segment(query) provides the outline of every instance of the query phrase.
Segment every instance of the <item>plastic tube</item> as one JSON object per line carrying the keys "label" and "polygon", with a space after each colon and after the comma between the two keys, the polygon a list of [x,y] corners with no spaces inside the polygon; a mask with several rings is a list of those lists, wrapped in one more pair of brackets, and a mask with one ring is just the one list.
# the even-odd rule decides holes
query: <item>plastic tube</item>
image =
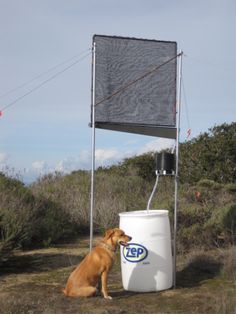
{"label": "plastic tube", "polygon": [[156,173],[156,179],[155,184],[153,188],[152,192],[148,201],[146,211],[147,209],[147,213],[149,213],[150,205],[155,192],[159,181],[159,175],[157,170]]}

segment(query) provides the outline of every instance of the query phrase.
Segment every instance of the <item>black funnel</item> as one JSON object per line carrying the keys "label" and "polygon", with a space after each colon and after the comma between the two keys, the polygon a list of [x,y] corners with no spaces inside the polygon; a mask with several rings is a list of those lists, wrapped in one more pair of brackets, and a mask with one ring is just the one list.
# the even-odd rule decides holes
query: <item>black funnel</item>
{"label": "black funnel", "polygon": [[161,175],[174,175],[175,173],[175,158],[174,154],[166,152],[161,152],[163,153],[157,153],[156,156],[156,169],[158,174]]}

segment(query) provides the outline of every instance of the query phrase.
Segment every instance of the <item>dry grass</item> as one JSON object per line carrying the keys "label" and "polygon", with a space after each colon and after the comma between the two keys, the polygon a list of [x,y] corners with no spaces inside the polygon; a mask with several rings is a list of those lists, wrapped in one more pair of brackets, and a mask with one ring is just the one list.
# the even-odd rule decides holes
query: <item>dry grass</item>
{"label": "dry grass", "polygon": [[157,293],[136,293],[123,291],[120,272],[119,255],[109,278],[109,284],[110,292],[113,297],[113,301],[107,301],[100,297],[75,299],[65,297],[61,292],[69,274],[88,250],[88,239],[82,239],[76,243],[47,249],[24,252],[18,252],[7,264],[2,265],[0,277],[0,312],[5,314],[40,313],[76,313],[111,314],[150,313],[188,313],[228,314],[235,313],[236,303],[236,289],[235,282],[227,275],[234,271],[236,266],[234,260],[235,248],[222,251],[202,252],[194,252],[186,256],[179,256],[178,261],[177,288]]}
{"label": "dry grass", "polygon": [[232,280],[236,285],[236,245],[229,250],[224,251],[224,264],[222,270],[222,276],[228,280]]}

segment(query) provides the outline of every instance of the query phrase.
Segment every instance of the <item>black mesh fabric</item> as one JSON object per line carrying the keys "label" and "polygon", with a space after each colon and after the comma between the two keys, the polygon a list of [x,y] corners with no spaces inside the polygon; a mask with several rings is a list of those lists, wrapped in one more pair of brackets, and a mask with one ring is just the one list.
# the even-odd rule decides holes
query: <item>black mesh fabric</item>
{"label": "black mesh fabric", "polygon": [[[176,82],[177,46],[176,42],[169,42],[131,38],[94,35],[93,39],[96,45],[95,90],[95,126],[100,128],[172,138],[175,138],[176,132],[175,110],[176,98]],[[147,74],[152,71],[150,75]]]}

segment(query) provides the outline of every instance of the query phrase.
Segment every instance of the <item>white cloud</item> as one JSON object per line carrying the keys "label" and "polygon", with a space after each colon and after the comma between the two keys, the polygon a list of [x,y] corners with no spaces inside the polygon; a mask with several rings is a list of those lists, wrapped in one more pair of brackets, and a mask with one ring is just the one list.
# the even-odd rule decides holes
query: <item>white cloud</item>
{"label": "white cloud", "polygon": [[27,168],[24,169],[22,173],[23,181],[28,184],[36,180],[36,179],[49,173],[52,173],[56,171],[55,167],[50,167],[46,162],[41,160],[42,161],[36,161],[32,162],[31,167]]}
{"label": "white cloud", "polygon": [[70,156],[58,162],[55,167],[55,170],[64,173],[69,173],[73,171],[81,169],[82,170],[86,170],[91,168],[91,152],[88,150],[82,150],[79,154],[78,156]]}
{"label": "white cloud", "polygon": [[[143,147],[139,148],[131,148],[128,150],[123,150],[115,147],[111,148],[97,148],[95,151],[95,167],[104,166],[108,166],[116,163],[124,159],[132,156],[141,154],[153,151],[160,151],[167,148],[171,148],[175,141],[167,139],[161,139],[159,138],[146,143]],[[53,166],[49,166],[43,161],[36,161],[32,164],[32,168],[38,172],[36,173],[41,173],[57,171],[64,173],[69,173],[72,171],[80,169],[91,169],[91,150],[82,150],[78,156],[70,156],[60,161]]]}
{"label": "white cloud", "polygon": [[98,166],[105,166],[111,164],[115,162],[119,159],[121,158],[121,152],[118,151],[118,149],[112,148],[110,149],[96,149],[95,153],[95,157],[96,163]]}
{"label": "white cloud", "polygon": [[[89,150],[82,150],[78,156],[74,157],[68,157],[58,162],[55,167],[55,170],[58,171],[65,173],[69,173],[72,171],[80,169],[91,169],[91,151]],[[107,149],[103,149],[99,148],[95,150],[95,165],[96,167],[103,166],[107,166],[115,163],[119,161],[124,158],[127,154],[122,152],[115,148]]]}
{"label": "white cloud", "polygon": [[80,165],[82,169],[89,169],[91,164],[91,151],[89,150],[82,150],[80,153],[78,159],[79,157],[79,165]]}
{"label": "white cloud", "polygon": [[[96,168],[100,166],[109,166],[117,163],[121,161],[126,158],[150,152],[160,151],[167,148],[172,148],[175,142],[174,140],[159,138],[153,140],[148,142],[141,147],[129,148],[129,150],[125,150],[121,148],[97,148],[95,151],[95,164]],[[34,180],[40,175],[44,175],[48,173],[58,171],[62,173],[67,174],[73,171],[78,170],[87,170],[91,169],[91,150],[82,150],[78,156],[70,156],[54,164],[49,166],[45,161],[36,161],[32,163],[32,168],[27,170],[28,178],[30,175],[32,179],[30,181]],[[1,153],[0,155],[0,162],[1,160]]]}
{"label": "white cloud", "polygon": [[163,150],[168,148],[172,148],[174,146],[175,142],[174,140],[170,139],[159,138],[154,140],[153,140],[147,143],[142,147],[138,150],[138,154],[143,154],[149,152],[155,152]]}
{"label": "white cloud", "polygon": [[55,165],[55,170],[64,173],[70,173],[72,171],[77,170],[82,168],[81,166],[80,168],[79,158],[77,157],[68,157],[58,162],[56,166]]}
{"label": "white cloud", "polygon": [[9,155],[7,153],[1,152],[0,153],[0,165],[3,166],[1,165],[6,165],[7,162],[9,158]]}
{"label": "white cloud", "polygon": [[32,169],[36,171],[37,172],[41,173],[46,171],[48,169],[47,165],[45,161],[36,161],[32,163]]}

